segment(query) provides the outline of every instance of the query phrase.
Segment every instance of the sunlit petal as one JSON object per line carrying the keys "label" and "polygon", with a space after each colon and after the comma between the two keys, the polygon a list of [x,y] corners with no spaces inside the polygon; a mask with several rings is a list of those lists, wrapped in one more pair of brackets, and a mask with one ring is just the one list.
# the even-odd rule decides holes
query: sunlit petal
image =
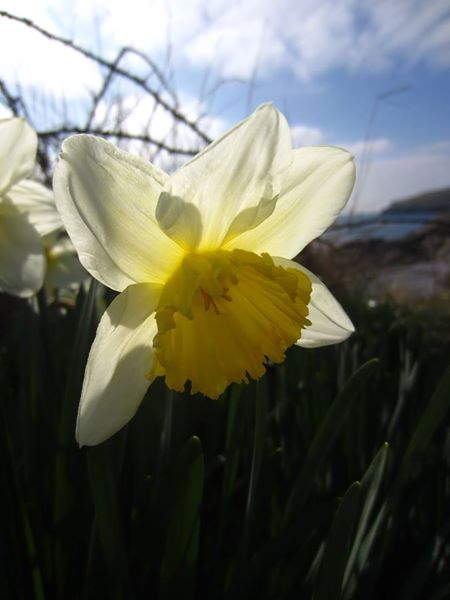
{"label": "sunlit petal", "polygon": [[33,295],[42,287],[45,270],[45,258],[41,239],[36,231],[19,212],[14,206],[6,203],[0,203],[0,290],[21,297],[29,297]]}
{"label": "sunlit petal", "polygon": [[47,267],[45,279],[46,287],[51,290],[57,288],[63,288],[67,289],[73,286],[81,283],[89,278],[89,275],[80,262],[75,249],[69,238],[65,237],[55,241],[51,241],[44,238],[43,241],[45,248],[47,260]]}
{"label": "sunlit petal", "polygon": [[35,161],[37,148],[37,137],[35,132],[27,123],[23,118],[13,118],[0,120],[0,197],[16,182],[32,173]]}
{"label": "sunlit petal", "polygon": [[41,183],[31,180],[24,179],[10,188],[6,196],[7,200],[11,201],[35,228],[42,237],[52,232],[63,228],[61,218],[56,208],[53,193]]}
{"label": "sunlit petal", "polygon": [[156,332],[156,323],[152,315],[159,296],[159,286],[148,284],[137,284],[129,287],[114,300],[103,315],[97,330],[96,337],[90,351],[85,373],[77,423],[76,437],[80,445],[95,445],[110,437],[127,423],[136,412],[146,392],[149,382],[145,376],[151,364],[153,338]]}
{"label": "sunlit petal", "polygon": [[303,330],[297,345],[307,348],[317,347],[335,344],[343,341],[349,337],[354,331],[354,327],[351,321],[339,303],[319,278],[306,268],[293,261],[277,258],[274,261],[286,268],[293,267],[303,272],[312,283],[312,291],[309,306],[308,320],[312,323]]}
{"label": "sunlit petal", "polygon": [[321,234],[332,224],[347,202],[354,184],[355,172],[352,156],[346,151],[335,147],[312,147],[299,149],[293,152],[294,160],[285,181],[281,195],[276,204],[273,214],[254,229],[244,232],[226,245],[227,248],[243,248],[258,252],[267,252],[273,255],[293,258],[309,243]]}
{"label": "sunlit petal", "polygon": [[261,107],[247,119],[237,125],[186,164],[170,178],[167,187],[169,193],[198,208],[202,219],[202,235],[201,248],[218,248],[225,238],[233,238],[243,230],[255,227],[270,215],[275,206],[277,197],[280,192],[284,174],[290,166],[292,154],[289,128],[284,117],[269,103]]}
{"label": "sunlit petal", "polygon": [[79,254],[80,260],[89,272],[107,286],[120,291],[130,284],[144,281],[163,282],[183,256],[183,250],[160,229],[155,216],[156,205],[166,177],[158,168],[143,160],[119,149],[101,139],[84,135],[71,137],[64,142],[60,159],[55,171],[54,184],[56,202],[67,230]]}

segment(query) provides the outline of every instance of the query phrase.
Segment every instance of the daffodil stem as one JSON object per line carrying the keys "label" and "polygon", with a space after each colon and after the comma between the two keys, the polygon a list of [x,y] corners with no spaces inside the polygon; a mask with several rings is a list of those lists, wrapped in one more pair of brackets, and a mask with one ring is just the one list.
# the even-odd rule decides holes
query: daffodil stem
{"label": "daffodil stem", "polygon": [[50,351],[47,306],[47,297],[44,287],[37,293],[37,300],[39,319],[40,334],[42,346],[41,360],[43,364],[44,381],[46,388],[48,394],[50,386],[49,384],[52,380],[51,373],[51,365],[50,363],[52,354]]}
{"label": "daffodil stem", "polygon": [[73,411],[73,407],[77,405],[77,400],[81,393],[85,367],[89,353],[89,349],[95,336],[95,332],[98,322],[96,307],[96,302],[98,287],[98,282],[91,277],[87,293],[81,287],[77,299],[77,304],[80,304],[80,312],[74,340],[70,366],[66,380],[66,386],[64,392],[60,426],[59,429],[59,437],[60,443],[66,443],[71,438],[74,421],[76,415]]}
{"label": "daffodil stem", "polygon": [[265,379],[256,382],[255,401],[255,424],[252,459],[247,499],[242,544],[242,556],[245,560],[248,554],[253,516],[254,501],[263,457],[267,421],[268,403],[268,398]]}
{"label": "daffodil stem", "polygon": [[97,521],[95,515],[94,515],[90,532],[85,570],[84,583],[83,593],[82,596],[82,600],[88,600],[89,596],[89,587],[88,583],[90,582],[91,574],[91,570],[93,566],[94,556],[94,552],[96,540],[97,530]]}
{"label": "daffodil stem", "polygon": [[173,406],[174,396],[174,392],[168,388],[165,395],[165,402],[163,424],[160,441],[159,458],[158,462],[157,477],[156,479],[159,483],[162,473],[165,472],[170,459],[172,435]]}
{"label": "daffodil stem", "polygon": [[128,561],[122,528],[117,492],[117,484],[112,462],[111,447],[103,444],[88,448],[86,455],[88,472],[93,502],[95,507],[95,521],[97,529],[110,584],[109,597],[113,600],[132,599],[131,585],[128,570]]}

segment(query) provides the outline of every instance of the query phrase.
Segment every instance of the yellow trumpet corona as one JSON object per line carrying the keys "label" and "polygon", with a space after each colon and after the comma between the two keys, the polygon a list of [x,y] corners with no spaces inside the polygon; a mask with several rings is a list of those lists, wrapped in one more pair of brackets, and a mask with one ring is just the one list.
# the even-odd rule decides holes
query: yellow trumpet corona
{"label": "yellow trumpet corona", "polygon": [[300,338],[302,328],[310,324],[307,318],[311,284],[306,275],[300,271],[276,266],[269,254],[257,255],[248,251],[234,250],[187,255],[180,266],[164,287],[155,314],[158,332],[153,341],[154,352],[152,366],[148,376],[151,382],[158,376],[164,376],[167,386],[178,391],[184,391],[186,381],[191,381],[191,393],[199,392],[216,399],[230,383],[248,382],[248,376],[257,380],[265,371],[264,363],[268,360],[278,363],[284,360],[286,350]]}

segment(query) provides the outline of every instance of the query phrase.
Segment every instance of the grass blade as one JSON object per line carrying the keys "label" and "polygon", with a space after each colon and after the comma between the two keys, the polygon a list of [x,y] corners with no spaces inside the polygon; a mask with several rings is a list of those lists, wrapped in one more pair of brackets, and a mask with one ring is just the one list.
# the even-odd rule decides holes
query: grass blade
{"label": "grass blade", "polygon": [[204,469],[204,462],[201,441],[194,435],[187,443],[174,467],[171,495],[170,510],[166,540],[161,566],[161,599],[180,597],[187,599],[195,597],[195,579],[198,554],[198,547],[200,520],[200,513],[203,495]]}
{"label": "grass blade", "polygon": [[412,436],[403,458],[400,470],[401,476],[406,476],[416,457],[425,450],[435,433],[438,427],[446,415],[450,407],[450,366],[448,368],[439,384],[421,418],[417,427]]}
{"label": "grass blade", "polygon": [[316,580],[317,582],[313,596],[313,600],[339,600],[341,596],[342,583],[347,562],[347,559],[351,544],[354,530],[354,526],[360,498],[361,486],[360,482],[355,482],[350,487],[342,500],[334,519]]}
{"label": "grass blade", "polygon": [[255,422],[254,441],[249,486],[247,498],[242,544],[242,556],[245,558],[248,552],[248,547],[250,539],[254,501],[261,467],[263,458],[267,425],[268,402],[267,381],[264,379],[258,381],[256,385],[255,398]]}
{"label": "grass blade", "polygon": [[362,505],[354,541],[351,549],[349,558],[347,562],[346,571],[344,577],[344,587],[346,588],[354,566],[356,564],[358,572],[363,568],[368,555],[366,553],[364,562],[359,552],[362,541],[366,533],[372,514],[374,506],[383,477],[387,461],[389,446],[386,442],[378,452],[366,471],[361,482],[361,493]]}
{"label": "grass blade", "polygon": [[128,564],[120,520],[117,498],[117,490],[109,451],[111,446],[105,443],[87,449],[87,464],[92,496],[94,503],[97,526],[106,567],[108,572],[110,588],[110,593],[109,597],[114,599],[133,598],[128,575]]}
{"label": "grass blade", "polygon": [[372,359],[361,366],[350,378],[344,386],[328,410],[310,445],[303,467],[290,495],[285,512],[284,521],[286,527],[294,511],[299,511],[307,499],[315,478],[333,445],[336,438],[345,422],[346,418],[369,378],[374,372],[378,365],[378,359]]}

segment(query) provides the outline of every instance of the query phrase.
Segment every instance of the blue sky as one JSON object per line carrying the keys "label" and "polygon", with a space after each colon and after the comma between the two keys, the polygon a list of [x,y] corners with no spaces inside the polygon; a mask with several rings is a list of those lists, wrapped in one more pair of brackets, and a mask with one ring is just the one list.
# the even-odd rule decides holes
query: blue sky
{"label": "blue sky", "polygon": [[[352,205],[358,211],[376,210],[401,197],[427,190],[450,186],[450,0],[255,0],[227,1],[223,0],[98,0],[94,3],[89,0],[40,0],[3,0],[2,7],[11,13],[32,18],[37,24],[111,57],[124,45],[131,45],[148,54],[164,68],[170,47],[170,79],[188,113],[207,112],[211,134],[217,135],[264,101],[273,101],[289,118],[295,145],[335,144],[347,147],[354,152],[359,166],[359,183]],[[62,48],[57,51],[46,41],[23,27],[0,19],[0,38],[8,43],[8,52],[1,51],[0,72],[5,80],[39,92],[41,105],[56,104],[63,96],[68,106],[83,106],[83,94],[96,89],[100,78],[92,64]],[[137,127],[151,107],[143,105],[133,112],[133,127]],[[161,132],[164,115],[154,127]],[[396,90],[403,90],[388,97],[383,95]]]}

